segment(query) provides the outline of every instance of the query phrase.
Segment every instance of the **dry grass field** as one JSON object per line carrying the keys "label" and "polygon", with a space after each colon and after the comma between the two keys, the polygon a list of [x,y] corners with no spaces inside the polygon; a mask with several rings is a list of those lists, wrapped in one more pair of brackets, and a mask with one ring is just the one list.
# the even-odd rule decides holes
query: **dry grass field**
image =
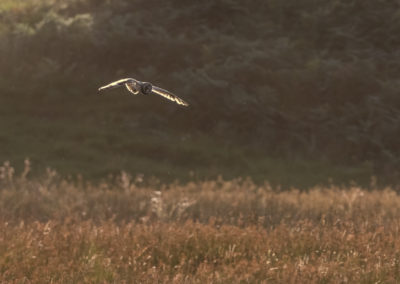
{"label": "dry grass field", "polygon": [[29,162],[25,162],[25,172],[18,173],[6,162],[0,169],[0,282],[29,283],[236,283],[394,283],[400,280],[400,198],[394,189],[365,189],[355,186],[344,188],[334,186],[312,188],[306,191],[292,190],[282,191],[267,184],[260,186],[246,179],[208,181],[165,185],[154,180],[144,181],[141,176],[133,177],[126,173],[93,185],[82,180],[64,180],[50,169],[42,177],[29,177]]}

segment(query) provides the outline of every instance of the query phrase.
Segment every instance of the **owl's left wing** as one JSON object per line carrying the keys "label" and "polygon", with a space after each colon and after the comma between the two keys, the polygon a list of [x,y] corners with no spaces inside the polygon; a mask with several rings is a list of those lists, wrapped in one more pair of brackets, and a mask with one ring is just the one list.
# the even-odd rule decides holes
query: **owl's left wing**
{"label": "owl's left wing", "polygon": [[175,102],[180,105],[187,106],[189,106],[189,104],[185,101],[172,93],[168,91],[161,88],[157,87],[153,85],[152,89],[152,93],[155,94],[159,95],[165,98]]}
{"label": "owl's left wing", "polygon": [[108,89],[116,88],[122,86],[124,86],[126,84],[131,84],[135,82],[136,82],[136,80],[132,78],[125,78],[111,83],[107,85],[103,86],[98,89],[100,91]]}

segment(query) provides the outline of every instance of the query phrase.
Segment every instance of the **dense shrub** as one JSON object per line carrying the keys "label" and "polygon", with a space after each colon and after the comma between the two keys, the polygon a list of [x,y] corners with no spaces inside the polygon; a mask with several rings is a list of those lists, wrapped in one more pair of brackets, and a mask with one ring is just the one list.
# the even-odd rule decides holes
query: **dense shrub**
{"label": "dense shrub", "polygon": [[400,62],[398,34],[400,30],[399,6],[393,1],[320,1],[316,0],[300,1],[293,0],[245,1],[232,0],[199,2],[175,0],[171,1],[83,0],[56,1],[33,0],[8,2],[0,6],[0,73],[1,95],[12,94],[16,97],[55,98],[68,97],[79,102],[81,94],[92,92],[101,84],[120,77],[130,76],[157,82],[181,95],[193,105],[189,112],[148,104],[144,113],[140,107],[136,110],[144,115],[150,112],[169,120],[172,127],[189,132],[200,131],[246,143],[253,143],[261,148],[287,155],[298,153],[311,157],[326,157],[344,161],[374,161],[379,169],[383,164],[394,167],[399,164],[400,98],[398,94]]}

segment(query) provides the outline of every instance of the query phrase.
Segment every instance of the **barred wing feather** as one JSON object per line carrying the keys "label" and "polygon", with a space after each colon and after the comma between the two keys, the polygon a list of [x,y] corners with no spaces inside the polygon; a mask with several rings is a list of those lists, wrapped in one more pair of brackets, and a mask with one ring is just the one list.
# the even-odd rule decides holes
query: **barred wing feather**
{"label": "barred wing feather", "polygon": [[100,87],[99,90],[100,91],[108,89],[110,89],[122,86],[126,84],[126,83],[130,83],[135,81],[134,79],[130,78],[125,78],[111,83],[107,85]]}
{"label": "barred wing feather", "polygon": [[190,105],[182,99],[168,91],[158,87],[154,86],[152,88],[152,93],[159,95],[165,98],[175,102],[180,105],[186,106]]}

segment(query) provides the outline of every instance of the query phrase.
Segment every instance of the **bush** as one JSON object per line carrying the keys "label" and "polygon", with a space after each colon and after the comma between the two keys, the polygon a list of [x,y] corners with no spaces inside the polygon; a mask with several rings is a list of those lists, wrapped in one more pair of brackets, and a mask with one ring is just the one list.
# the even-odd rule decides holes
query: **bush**
{"label": "bush", "polygon": [[[2,55],[0,67],[2,94],[12,94],[16,97],[68,97],[79,103],[81,94],[92,92],[101,84],[122,77],[130,76],[152,81],[175,91],[192,104],[190,111],[173,110],[149,104],[135,110],[144,115],[154,113],[170,121],[171,127],[189,132],[201,131],[245,143],[252,143],[273,152],[288,156],[295,153],[309,157],[323,157],[348,162],[375,161],[378,167],[383,163],[392,167],[399,165],[399,153],[400,100],[398,95],[399,43],[400,18],[391,1],[283,1],[253,1],[245,4],[237,0],[213,1],[202,3],[179,1],[108,1],[74,0],[59,2],[32,0],[12,2],[2,6],[0,51]],[[23,77],[24,84],[18,84]]]}

